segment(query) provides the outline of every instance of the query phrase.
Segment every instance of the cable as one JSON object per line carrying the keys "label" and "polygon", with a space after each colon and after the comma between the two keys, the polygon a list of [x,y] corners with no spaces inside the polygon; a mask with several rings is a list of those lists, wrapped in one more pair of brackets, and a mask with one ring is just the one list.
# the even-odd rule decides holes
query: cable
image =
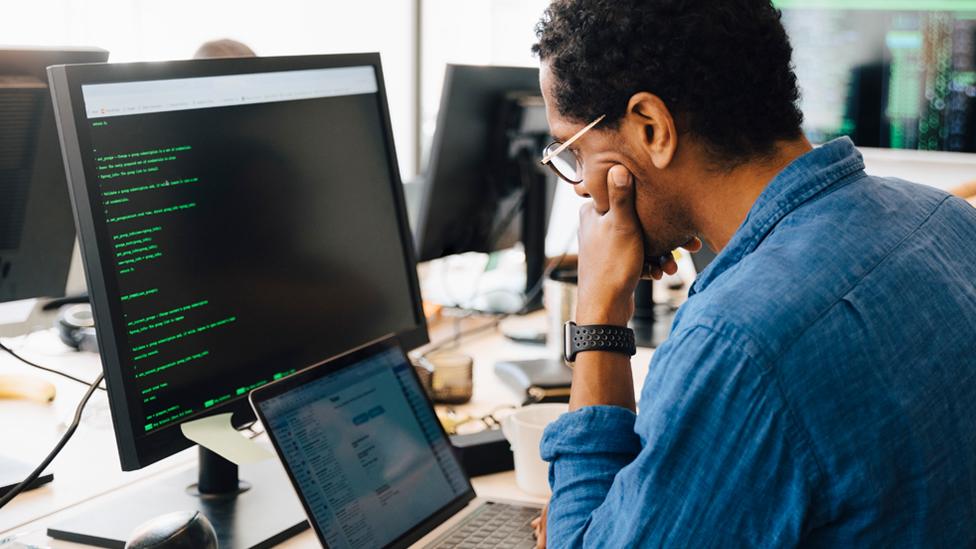
{"label": "cable", "polygon": [[53,299],[45,304],[41,307],[41,311],[49,311],[60,308],[65,305],[74,304],[81,304],[90,302],[89,296],[86,292],[81,294],[71,295]]}
{"label": "cable", "polygon": [[54,448],[36,468],[21,482],[5,494],[0,500],[0,508],[2,508],[14,498],[22,492],[36,480],[60,452],[77,429],[80,423],[83,411],[88,402],[103,379],[104,375],[100,373],[94,382],[91,383],[88,390],[83,397],[76,409],[72,422]]}
{"label": "cable", "polygon": [[[525,201],[527,190],[524,187],[518,191],[513,203],[502,217],[500,222],[492,228],[487,240],[488,244],[492,249],[500,241],[513,222],[517,214],[521,211]],[[522,174],[524,178],[524,169]]]}
{"label": "cable", "polygon": [[[16,359],[29,366],[51,373],[61,376],[86,386],[90,386],[90,382],[63,372],[37,364],[24,358],[2,343],[0,341],[0,350],[4,351]],[[98,389],[103,390],[107,390],[103,387],[97,386]]]}

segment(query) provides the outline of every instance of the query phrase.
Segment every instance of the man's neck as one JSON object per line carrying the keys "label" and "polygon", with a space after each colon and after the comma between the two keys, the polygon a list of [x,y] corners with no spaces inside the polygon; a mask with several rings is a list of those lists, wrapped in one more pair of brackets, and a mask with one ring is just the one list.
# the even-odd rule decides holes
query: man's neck
{"label": "man's neck", "polygon": [[728,172],[705,171],[698,180],[697,191],[691,202],[691,220],[709,247],[716,251],[721,251],[729,242],[743,222],[761,193],[778,174],[796,159],[810,151],[812,147],[805,137],[795,140],[780,142],[777,146],[775,154],[763,160],[742,165]]}

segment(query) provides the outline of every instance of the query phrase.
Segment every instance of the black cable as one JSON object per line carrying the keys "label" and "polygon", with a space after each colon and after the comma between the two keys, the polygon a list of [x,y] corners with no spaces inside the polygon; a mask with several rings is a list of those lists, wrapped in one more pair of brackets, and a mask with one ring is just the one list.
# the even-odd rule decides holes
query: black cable
{"label": "black cable", "polygon": [[[0,350],[4,351],[21,362],[29,366],[51,373],[61,376],[86,386],[90,386],[90,382],[61,371],[42,366],[24,358],[2,343],[0,341]],[[104,391],[105,387],[97,386],[97,388]]]}
{"label": "black cable", "polygon": [[30,475],[0,498],[0,508],[2,508],[14,498],[22,492],[37,479],[60,452],[77,429],[80,423],[84,409],[96,389],[103,379],[104,375],[100,373],[94,382],[91,383],[88,390],[83,397],[76,409],[72,422],[54,448]]}
{"label": "black cable", "polygon": [[83,293],[81,294],[71,295],[53,299],[45,304],[41,307],[41,311],[49,311],[57,309],[65,305],[74,304],[80,304],[89,303],[90,299],[88,293]]}
{"label": "black cable", "polygon": [[513,203],[501,218],[501,222],[491,229],[487,241],[490,248],[494,248],[510,227],[516,216],[522,209],[528,191],[524,187],[518,191]]}

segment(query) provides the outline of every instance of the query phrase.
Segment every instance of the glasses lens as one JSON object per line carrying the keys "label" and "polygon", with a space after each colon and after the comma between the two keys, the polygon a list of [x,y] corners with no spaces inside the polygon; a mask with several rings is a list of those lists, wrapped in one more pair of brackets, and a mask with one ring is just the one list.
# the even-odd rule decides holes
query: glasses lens
{"label": "glasses lens", "polygon": [[[580,163],[575,153],[569,149],[566,149],[557,155],[551,158],[551,164],[560,174],[564,178],[574,183],[578,183],[582,181],[582,172]],[[556,150],[562,144],[558,143],[553,143],[546,151],[547,156],[551,152]]]}

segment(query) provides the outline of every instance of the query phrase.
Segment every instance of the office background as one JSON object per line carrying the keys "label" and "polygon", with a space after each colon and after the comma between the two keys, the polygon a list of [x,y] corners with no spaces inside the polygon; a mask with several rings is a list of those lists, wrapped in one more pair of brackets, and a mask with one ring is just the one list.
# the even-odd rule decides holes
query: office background
{"label": "office background", "polygon": [[[549,0],[362,0],[355,2],[336,0],[280,0],[273,3],[256,0],[227,0],[152,2],[145,0],[39,0],[5,4],[5,15],[0,20],[0,43],[45,46],[85,45],[102,47],[111,52],[110,62],[155,61],[190,58],[203,41],[229,37],[246,43],[262,56],[379,51],[383,61],[394,134],[402,178],[410,186],[423,171],[433,136],[446,63],[523,66],[538,66],[531,52],[536,25]],[[874,174],[899,177],[947,189],[976,178],[976,155],[875,149],[864,149],[868,170]],[[553,240],[561,241],[571,226],[557,221],[571,214],[578,203],[567,193],[557,199]],[[76,256],[68,291],[84,291],[79,260]]]}
{"label": "office background", "polygon": [[152,2],[145,0],[38,0],[5,4],[0,24],[0,43],[47,46],[90,45],[110,50],[112,62],[155,61],[190,58],[201,43],[218,38],[232,38],[248,44],[261,56],[379,51],[383,60],[393,125],[403,179],[410,182],[421,169],[422,159],[432,137],[445,63],[529,66],[537,64],[530,51],[534,38],[534,26],[547,4],[545,0],[365,0],[354,2],[327,0],[232,1],[227,0]]}
{"label": "office background", "polygon": [[[529,49],[534,41],[534,27],[549,0],[389,0],[352,3],[327,0],[318,2],[287,0],[276,4],[220,1],[195,4],[181,0],[163,5],[131,0],[41,0],[30,4],[11,6],[0,23],[0,42],[26,46],[100,46],[112,52],[112,62],[153,61],[190,58],[201,43],[218,38],[232,38],[246,43],[262,57],[378,50],[383,56],[393,128],[398,151],[397,161],[409,190],[421,187],[416,181],[424,173],[439,108],[445,67],[449,63],[538,66]],[[976,178],[976,155],[875,149],[865,151],[871,173],[893,175],[947,189]],[[551,231],[563,232],[551,257],[557,257],[575,232],[575,203],[555,201]],[[843,119],[838,109],[809,109],[810,119],[827,121],[824,127]],[[502,358],[506,343],[496,333],[495,350],[475,353],[479,360]],[[77,260],[68,293],[85,289]],[[498,386],[498,380],[480,372],[479,388]],[[493,393],[484,401],[496,406],[511,396]],[[472,134],[470,119],[453,117],[468,134]],[[838,81],[822,80],[830,92],[844,89]],[[323,128],[311,124],[310,129],[290,136],[308,135]],[[820,28],[826,36],[838,29],[825,24]],[[356,166],[344,155],[341,165]],[[570,186],[558,187],[573,196]],[[531,149],[534,154],[542,146],[534,143]],[[521,348],[511,354],[524,358]],[[838,59],[827,54],[830,66]],[[971,83],[968,98],[976,97]],[[337,117],[325,116],[321,120],[332,121]],[[484,281],[477,277],[475,289]],[[814,62],[824,58],[814,54]],[[841,3],[848,0],[822,0]],[[451,298],[446,303],[461,303]]]}

